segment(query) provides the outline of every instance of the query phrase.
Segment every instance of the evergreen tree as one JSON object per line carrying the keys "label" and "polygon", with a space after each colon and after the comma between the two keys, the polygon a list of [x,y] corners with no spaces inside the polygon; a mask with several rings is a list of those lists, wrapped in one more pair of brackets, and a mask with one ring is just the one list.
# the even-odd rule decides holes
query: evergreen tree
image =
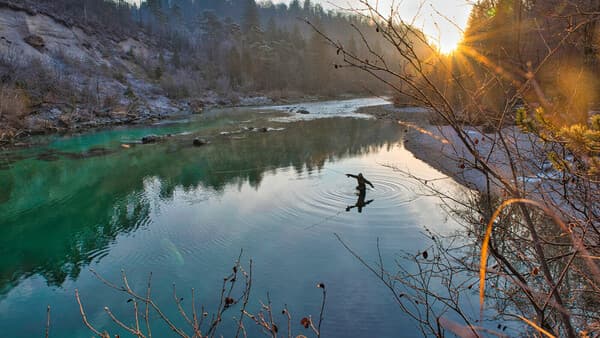
{"label": "evergreen tree", "polygon": [[293,0],[290,2],[289,9],[291,15],[298,15],[300,12],[301,11],[300,2],[299,0]]}
{"label": "evergreen tree", "polygon": [[357,52],[358,52],[355,39],[351,36],[347,44],[347,48],[348,52],[355,56],[357,56]]}
{"label": "evergreen tree", "polygon": [[303,11],[306,16],[310,16],[312,9],[312,5],[311,0],[304,0],[303,9]]}
{"label": "evergreen tree", "polygon": [[242,79],[242,70],[241,65],[240,54],[236,47],[232,47],[229,51],[227,57],[227,68],[226,70],[229,76],[229,81],[232,89],[237,89],[241,85]]}
{"label": "evergreen tree", "polygon": [[266,39],[270,41],[275,41],[278,39],[279,31],[278,33],[278,28],[275,22],[275,20],[273,16],[271,16],[267,24],[266,31]]}
{"label": "evergreen tree", "polygon": [[257,6],[254,0],[244,0],[244,11],[242,24],[243,32],[246,34],[250,34],[256,30],[260,29],[260,20]]}

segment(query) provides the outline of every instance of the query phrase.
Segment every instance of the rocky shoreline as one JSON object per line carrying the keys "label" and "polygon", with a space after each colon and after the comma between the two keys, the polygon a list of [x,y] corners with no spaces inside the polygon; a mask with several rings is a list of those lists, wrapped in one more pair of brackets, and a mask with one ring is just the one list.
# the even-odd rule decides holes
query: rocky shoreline
{"label": "rocky shoreline", "polygon": [[62,105],[55,105],[38,108],[38,111],[26,117],[23,122],[27,127],[18,129],[0,121],[0,146],[11,148],[16,147],[26,147],[31,145],[31,136],[42,135],[78,133],[124,125],[145,125],[172,118],[200,114],[211,109],[293,104],[297,103],[336,99],[336,97],[302,96],[285,98],[272,98],[264,95],[246,96],[234,100],[210,94],[201,99],[172,101],[164,97],[159,97],[152,100],[146,99],[143,104],[136,104],[113,109],[103,109],[89,113],[82,113],[83,108],[73,107]]}
{"label": "rocky shoreline", "polygon": [[[406,135],[403,146],[419,159],[466,187],[475,191],[488,192],[496,196],[503,196],[506,192],[504,184],[497,179],[485,176],[477,161],[451,126],[429,123],[437,120],[426,109],[410,107],[403,108],[387,105],[360,109],[360,113],[369,114],[377,118],[393,120],[406,127]],[[521,188],[524,197],[538,199],[543,199],[542,191],[563,191],[563,182],[561,172],[556,169],[540,146],[543,142],[530,134],[525,133],[516,125],[507,125],[502,128],[503,141],[499,141],[499,135],[485,127],[466,126],[461,127],[465,137],[469,138],[473,148],[486,159],[486,165],[491,168],[506,181],[515,183]],[[515,160],[522,164],[517,171],[513,171],[512,164]],[[565,161],[572,161],[572,156],[566,156]]]}
{"label": "rocky shoreline", "polygon": [[[465,162],[472,161],[472,157],[456,136],[454,131],[448,126],[432,125],[430,121],[434,114],[425,108],[417,107],[398,107],[389,105],[362,108],[357,112],[371,115],[378,119],[386,119],[395,121],[406,127],[406,134],[403,147],[412,153],[414,157],[422,161],[466,187],[474,190],[487,191],[486,177],[479,171],[464,165]],[[483,147],[485,140],[490,139],[491,135],[483,134],[474,129],[466,131],[480,140]],[[497,186],[489,187],[494,193],[498,193]]]}

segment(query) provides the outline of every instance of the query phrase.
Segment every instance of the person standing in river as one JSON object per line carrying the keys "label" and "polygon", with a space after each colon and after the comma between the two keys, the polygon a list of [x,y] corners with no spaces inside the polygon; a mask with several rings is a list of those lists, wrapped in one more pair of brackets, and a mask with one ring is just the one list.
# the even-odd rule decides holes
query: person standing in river
{"label": "person standing in river", "polygon": [[346,174],[347,177],[353,178],[357,179],[358,185],[356,188],[360,192],[364,192],[366,189],[366,184],[370,185],[373,189],[374,188],[373,184],[364,177],[362,173],[357,174],[359,175]]}

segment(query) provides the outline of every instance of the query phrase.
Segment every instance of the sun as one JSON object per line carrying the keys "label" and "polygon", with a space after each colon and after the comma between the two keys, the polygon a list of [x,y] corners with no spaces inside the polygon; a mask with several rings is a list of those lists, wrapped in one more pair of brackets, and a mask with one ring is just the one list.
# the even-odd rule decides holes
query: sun
{"label": "sun", "polygon": [[454,53],[462,40],[462,36],[459,32],[447,31],[438,39],[439,40],[434,42],[437,46],[440,53],[445,55],[449,55]]}

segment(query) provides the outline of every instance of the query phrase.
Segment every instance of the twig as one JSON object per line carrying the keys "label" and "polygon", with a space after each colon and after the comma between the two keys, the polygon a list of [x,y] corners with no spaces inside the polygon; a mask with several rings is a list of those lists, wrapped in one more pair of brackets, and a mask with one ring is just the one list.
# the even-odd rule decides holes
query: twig
{"label": "twig", "polygon": [[76,299],[79,305],[80,314],[81,314],[84,324],[95,334],[103,338],[110,338],[110,336],[106,333],[100,333],[100,331],[96,330],[88,321],[86,314],[83,308],[82,302],[81,302],[79,294],[78,289],[76,289],[75,292]]}
{"label": "twig", "polygon": [[51,320],[50,316],[51,310],[51,308],[49,304],[47,307],[47,319],[45,333],[45,338],[49,338],[50,324]]}

